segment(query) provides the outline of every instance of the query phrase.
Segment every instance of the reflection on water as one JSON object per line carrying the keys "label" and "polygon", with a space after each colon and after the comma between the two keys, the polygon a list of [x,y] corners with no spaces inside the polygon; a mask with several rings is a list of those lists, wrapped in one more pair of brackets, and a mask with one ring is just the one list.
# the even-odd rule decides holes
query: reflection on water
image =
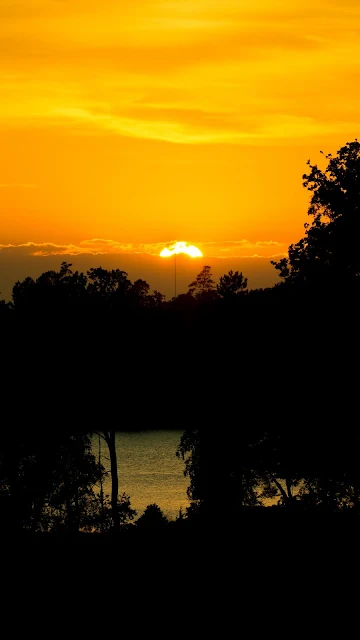
{"label": "reflection on water", "polygon": [[[176,457],[176,450],[183,431],[148,431],[144,432],[117,433],[116,438],[119,478],[119,495],[124,492],[131,497],[131,506],[141,515],[147,505],[156,502],[168,517],[174,519],[178,516],[180,508],[184,508],[189,504],[186,493],[188,481],[183,475],[184,463]],[[102,443],[102,462],[106,470],[110,468],[108,459],[103,458],[107,453],[106,444]],[[106,481],[104,488],[105,492],[111,494],[110,476]],[[94,440],[94,454],[98,456],[98,443],[97,436]]]}

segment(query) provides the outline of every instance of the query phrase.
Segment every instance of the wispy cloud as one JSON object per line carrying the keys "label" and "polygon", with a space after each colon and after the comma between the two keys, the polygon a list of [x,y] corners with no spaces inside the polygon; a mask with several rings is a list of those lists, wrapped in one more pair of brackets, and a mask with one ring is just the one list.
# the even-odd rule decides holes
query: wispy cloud
{"label": "wispy cloud", "polygon": [[286,245],[277,241],[272,240],[258,241],[250,241],[246,239],[235,241],[215,242],[201,243],[199,245],[208,257],[221,258],[227,259],[230,258],[273,258],[286,255]]}
{"label": "wispy cloud", "polygon": [[313,117],[274,112],[266,115],[241,115],[232,111],[222,112],[188,109],[166,108],[137,109],[100,113],[96,110],[87,109],[80,107],[55,108],[51,114],[44,114],[52,119],[52,123],[60,125],[67,121],[70,125],[78,130],[84,127],[87,133],[91,133],[91,129],[110,132],[121,136],[164,141],[181,144],[263,144],[269,142],[300,139],[346,133],[350,129],[355,131],[360,128],[360,119],[351,122],[321,120]]}
{"label": "wispy cloud", "polygon": [[168,2],[161,0],[104,0],[100,3],[87,0],[72,2],[2,0],[0,11],[4,33],[0,46],[0,58],[3,70],[0,81],[5,97],[0,104],[0,126],[63,127],[75,134],[83,126],[87,133],[105,132],[128,137],[192,144],[243,144],[273,141],[300,140],[311,137],[345,135],[360,128],[356,85],[360,53],[358,33],[360,26],[360,13],[357,1],[313,0],[272,1],[204,0],[175,0]]}
{"label": "wispy cloud", "polygon": [[[0,244],[0,252],[16,252],[35,257],[91,255],[95,256],[108,255],[146,255],[158,257],[163,249],[174,244],[174,240],[163,243],[140,244],[126,243],[110,240],[96,238],[82,241],[77,244],[58,244],[50,242],[37,243],[31,242],[16,244]],[[200,249],[204,257],[225,258],[270,258],[284,254],[281,250],[286,248],[283,244],[273,240],[252,242],[245,239],[235,241],[199,243],[195,242],[191,243]]]}

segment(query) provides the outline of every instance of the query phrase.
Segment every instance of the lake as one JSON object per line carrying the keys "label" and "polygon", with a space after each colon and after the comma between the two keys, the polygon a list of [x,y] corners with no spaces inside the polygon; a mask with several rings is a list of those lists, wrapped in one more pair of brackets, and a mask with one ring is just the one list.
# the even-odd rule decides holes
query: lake
{"label": "lake", "polygon": [[[175,519],[179,514],[180,508],[185,508],[189,503],[186,493],[188,485],[188,479],[183,476],[184,463],[176,457],[176,450],[183,432],[179,431],[159,431],[127,432],[117,432],[116,437],[116,445],[118,464],[119,486],[119,496],[124,492],[130,496],[132,508],[136,509],[139,517],[149,503],[157,503],[168,518]],[[109,469],[109,461],[104,457],[108,455],[106,444],[102,442],[102,463],[106,469]],[[105,494],[111,492],[110,476],[106,481],[104,487]],[[98,437],[94,438],[93,452],[98,458]]]}

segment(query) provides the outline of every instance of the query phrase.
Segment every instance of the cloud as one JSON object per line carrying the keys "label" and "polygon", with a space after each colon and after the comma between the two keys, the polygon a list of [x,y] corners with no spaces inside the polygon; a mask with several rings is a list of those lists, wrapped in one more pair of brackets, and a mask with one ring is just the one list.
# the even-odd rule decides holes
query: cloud
{"label": "cloud", "polygon": [[156,244],[136,244],[122,243],[110,240],[102,239],[83,240],[77,244],[58,244],[50,242],[37,243],[35,242],[29,242],[17,244],[0,244],[0,251],[21,251],[27,255],[40,257],[53,256],[101,255],[108,254],[147,254],[158,255],[160,248],[164,245]]}
{"label": "cloud", "polygon": [[[53,256],[66,257],[86,255],[100,256],[113,255],[146,255],[158,257],[163,249],[174,244],[174,240],[163,243],[126,243],[105,239],[96,238],[82,241],[77,244],[58,244],[50,242],[37,243],[31,242],[16,244],[0,244],[0,252],[25,255],[39,258]],[[190,242],[202,251],[204,257],[225,258],[271,258],[285,255],[285,245],[274,240],[258,241],[252,242],[246,239],[235,241],[213,242],[202,243],[198,242]],[[274,248],[279,251],[274,254]]]}
{"label": "cloud", "polygon": [[[115,0],[79,0],[72,2],[45,0],[24,1],[2,0],[0,11],[4,34],[0,46],[1,67],[0,84],[4,97],[0,105],[0,126],[61,127],[72,133],[111,133],[123,136],[180,143],[254,144],[324,136],[347,135],[360,127],[356,78],[360,49],[357,32],[360,27],[360,16],[356,1],[316,0],[273,1],[205,0],[124,0],[120,3]],[[145,102],[148,95],[152,96],[153,105]]]}
{"label": "cloud", "polygon": [[[214,242],[200,243],[199,245],[204,253],[207,257],[225,258],[227,259],[231,257],[234,258],[271,258],[286,255],[286,245],[277,241],[272,240],[258,241],[250,241],[246,239],[236,241]],[[273,253],[274,249],[279,251],[275,254]]]}
{"label": "cloud", "polygon": [[199,109],[157,108],[108,111],[78,107],[58,108],[38,119],[39,124],[46,124],[46,118],[50,118],[53,125],[63,126],[65,122],[79,131],[83,127],[86,132],[101,130],[128,137],[157,140],[180,144],[263,144],[268,142],[293,140],[338,134],[346,135],[349,130],[357,131],[360,127],[360,120],[349,121],[335,120],[329,121],[307,116],[286,114],[277,112],[258,115],[251,114],[243,115],[231,111],[225,112],[208,111]]}

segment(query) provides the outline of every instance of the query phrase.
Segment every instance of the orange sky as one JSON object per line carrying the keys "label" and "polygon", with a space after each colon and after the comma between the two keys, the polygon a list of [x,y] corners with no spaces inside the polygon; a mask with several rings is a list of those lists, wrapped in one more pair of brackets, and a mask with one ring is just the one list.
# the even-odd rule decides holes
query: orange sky
{"label": "orange sky", "polygon": [[[333,151],[359,134],[360,6],[358,0],[87,0],[0,0],[0,207],[0,290],[6,289],[6,271],[11,261],[32,258],[33,272],[42,272],[44,256],[53,256],[55,266],[70,254],[88,255],[91,267],[102,261],[101,255],[113,256],[113,266],[122,266],[121,255],[149,256],[174,239],[185,240],[201,247],[207,262],[228,256],[236,269],[252,258],[262,270],[265,258],[283,253],[289,244],[302,236],[309,196],[300,183],[308,159],[320,161],[319,150]],[[276,277],[267,267],[264,283]]]}

